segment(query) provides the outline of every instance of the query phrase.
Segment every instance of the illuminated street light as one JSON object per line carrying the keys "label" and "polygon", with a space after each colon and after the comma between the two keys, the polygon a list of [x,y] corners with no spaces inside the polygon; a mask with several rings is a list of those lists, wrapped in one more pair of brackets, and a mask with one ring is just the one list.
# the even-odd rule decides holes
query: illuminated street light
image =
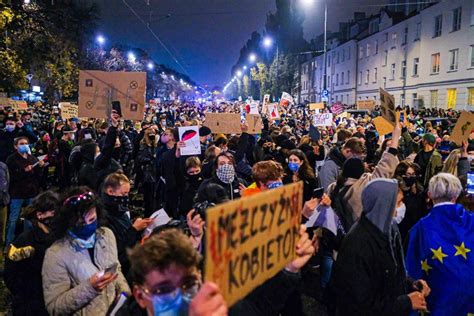
{"label": "illuminated street light", "polygon": [[273,42],[272,38],[267,36],[267,37],[264,38],[263,42],[263,46],[267,48],[271,47],[273,43]]}
{"label": "illuminated street light", "polygon": [[301,4],[306,7],[312,6],[314,4],[314,0],[301,0]]}
{"label": "illuminated street light", "polygon": [[246,70],[247,68],[247,66],[243,66],[243,69]]}
{"label": "illuminated street light", "polygon": [[249,60],[252,64],[253,63],[256,61],[257,57],[256,55],[252,53],[252,54],[249,55]]}
{"label": "illuminated street light", "polygon": [[131,63],[135,63],[136,61],[136,56],[131,52],[130,51],[127,55],[128,61]]}
{"label": "illuminated street light", "polygon": [[238,70],[236,73],[238,77],[241,77],[243,74],[241,70]]}
{"label": "illuminated street light", "polygon": [[147,67],[149,70],[153,70],[154,68],[154,64],[151,62],[150,61],[147,65]]}
{"label": "illuminated street light", "polygon": [[104,45],[105,41],[106,41],[104,36],[100,35],[98,35],[96,39],[96,41],[99,45],[103,46],[101,45]]}

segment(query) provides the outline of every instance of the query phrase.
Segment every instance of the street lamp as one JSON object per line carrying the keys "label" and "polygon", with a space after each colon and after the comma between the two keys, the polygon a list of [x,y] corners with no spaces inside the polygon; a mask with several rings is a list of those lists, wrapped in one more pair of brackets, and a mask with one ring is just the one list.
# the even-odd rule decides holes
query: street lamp
{"label": "street lamp", "polygon": [[312,5],[313,5],[314,1],[315,0],[301,0],[302,5],[306,7],[308,7]]}
{"label": "street lamp", "polygon": [[242,77],[243,74],[241,70],[238,70],[236,73],[238,77]]}
{"label": "street lamp", "polygon": [[154,68],[154,64],[151,62],[150,61],[147,65],[147,67],[149,70],[153,70]]}
{"label": "street lamp", "polygon": [[131,52],[130,51],[127,55],[128,61],[131,63],[135,63],[136,59],[136,56]]}
{"label": "street lamp", "polygon": [[247,68],[247,66],[244,65],[243,68],[245,71]]}
{"label": "street lamp", "polygon": [[106,41],[104,36],[100,35],[99,34],[96,38],[96,42],[101,46],[104,45],[105,41]]}
{"label": "street lamp", "polygon": [[268,48],[272,46],[273,42],[272,38],[268,36],[264,38],[263,42],[263,46],[266,48]]}
{"label": "street lamp", "polygon": [[253,53],[249,55],[249,60],[252,64],[253,63],[256,61],[257,57],[254,53]]}

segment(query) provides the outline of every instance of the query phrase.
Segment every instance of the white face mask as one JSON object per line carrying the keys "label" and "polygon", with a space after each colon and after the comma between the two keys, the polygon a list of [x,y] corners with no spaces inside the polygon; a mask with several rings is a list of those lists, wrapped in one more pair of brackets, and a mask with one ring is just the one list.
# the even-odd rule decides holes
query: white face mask
{"label": "white face mask", "polygon": [[403,219],[404,219],[406,212],[406,206],[403,202],[399,207],[396,208],[396,213],[394,219],[397,224],[400,224]]}
{"label": "white face mask", "polygon": [[468,155],[467,159],[469,162],[470,164],[474,159],[474,155]]}

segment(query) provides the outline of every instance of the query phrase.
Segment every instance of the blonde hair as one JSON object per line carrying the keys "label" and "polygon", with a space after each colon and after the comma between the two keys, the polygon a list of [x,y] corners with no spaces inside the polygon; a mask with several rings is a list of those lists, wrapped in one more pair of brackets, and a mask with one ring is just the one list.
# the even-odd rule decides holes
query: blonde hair
{"label": "blonde hair", "polygon": [[458,165],[459,159],[461,154],[459,149],[454,149],[456,150],[452,150],[445,161],[444,166],[443,164],[442,172],[447,173],[449,173],[457,177],[458,175]]}

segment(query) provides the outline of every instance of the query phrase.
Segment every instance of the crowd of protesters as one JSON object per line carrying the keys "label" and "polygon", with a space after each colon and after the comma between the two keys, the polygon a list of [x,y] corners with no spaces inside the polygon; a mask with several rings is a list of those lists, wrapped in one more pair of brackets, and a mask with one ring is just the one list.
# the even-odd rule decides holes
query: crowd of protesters
{"label": "crowd of protesters", "polygon": [[[343,117],[334,115],[333,126],[315,127],[310,124],[313,112],[302,106],[282,107],[279,120],[271,120],[262,112],[263,126],[261,134],[249,134],[247,125],[243,120],[240,133],[232,135],[217,134],[203,124],[206,112],[246,112],[242,102],[205,104],[172,102],[148,107],[142,122],[125,121],[114,111],[108,119],[61,119],[60,109],[44,104],[18,114],[7,108],[0,111],[0,223],[5,283],[11,294],[13,315],[108,315],[116,305],[115,315],[303,315],[302,287],[315,287],[323,292],[321,299],[330,315],[409,315],[412,311],[429,312],[433,315],[466,315],[474,312],[474,273],[462,270],[474,267],[474,220],[472,198],[467,189],[468,175],[474,165],[474,133],[461,147],[449,140],[459,113],[452,110],[406,109],[406,120],[396,123],[391,134],[379,135],[372,120],[381,113],[377,108],[373,112],[350,111]],[[202,282],[203,241],[206,230],[206,208],[299,181],[303,183],[302,224],[296,249],[297,258],[238,303],[227,306],[217,285]],[[179,126],[199,126],[201,155],[181,156],[185,143],[179,140]],[[320,271],[320,283],[310,285],[304,281],[307,267]],[[321,215],[335,219],[335,227],[308,224],[312,218]],[[153,217],[160,208],[170,217],[166,223],[155,227]],[[448,255],[460,260],[457,264],[442,264]],[[452,250],[443,247],[449,238]]]}

